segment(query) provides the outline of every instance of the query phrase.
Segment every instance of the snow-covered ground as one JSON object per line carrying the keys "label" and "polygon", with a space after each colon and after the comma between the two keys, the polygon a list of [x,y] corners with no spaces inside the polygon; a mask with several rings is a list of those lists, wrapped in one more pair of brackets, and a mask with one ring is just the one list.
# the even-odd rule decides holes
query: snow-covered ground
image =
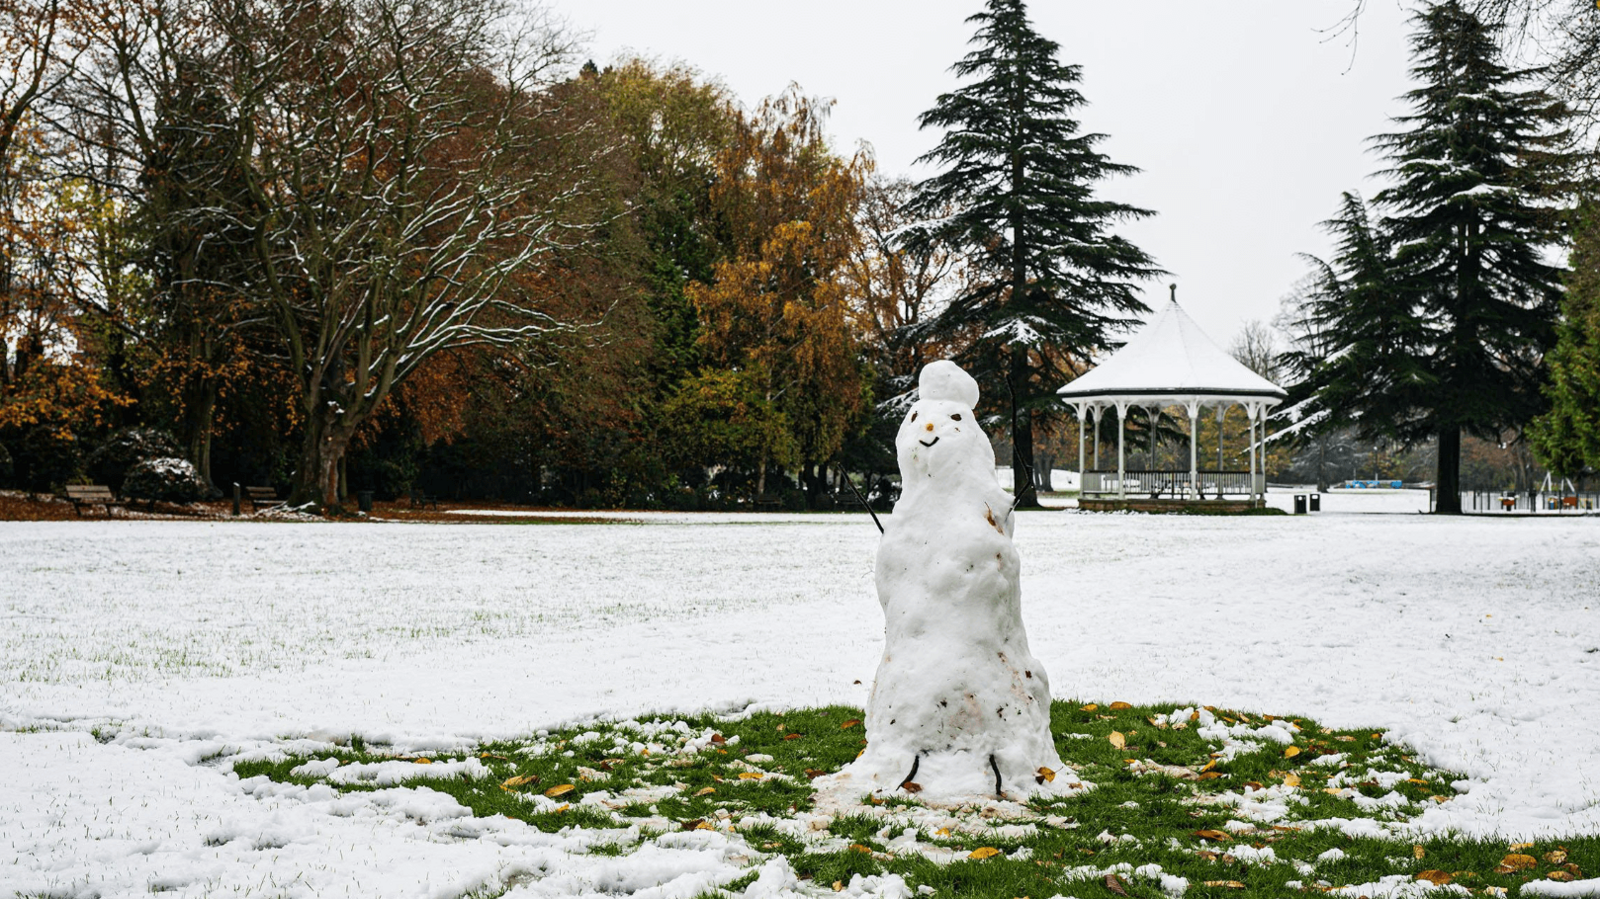
{"label": "snow-covered ground", "polygon": [[[455,896],[515,882],[510,895],[574,895],[662,883],[658,896],[690,896],[734,871],[738,848],[719,835],[689,836],[620,857],[582,854],[590,834],[542,835],[515,822],[474,820],[442,793],[401,787],[342,799],[296,788],[250,793],[212,757],[285,748],[284,740],[364,737],[414,748],[443,747],[594,715],[765,704],[864,703],[882,641],[871,571],[877,534],[866,516],[628,516],[616,523],[525,526],[102,522],[0,523],[0,894],[135,896],[170,887],[178,895]],[[1527,837],[1600,831],[1600,517],[1441,520],[1416,514],[1413,494],[1329,495],[1319,516],[1236,519],[1023,512],[1017,530],[1028,632],[1058,698],[1195,702],[1315,717],[1331,725],[1388,727],[1431,764],[1460,772],[1466,794],[1423,815],[1423,827]]]}

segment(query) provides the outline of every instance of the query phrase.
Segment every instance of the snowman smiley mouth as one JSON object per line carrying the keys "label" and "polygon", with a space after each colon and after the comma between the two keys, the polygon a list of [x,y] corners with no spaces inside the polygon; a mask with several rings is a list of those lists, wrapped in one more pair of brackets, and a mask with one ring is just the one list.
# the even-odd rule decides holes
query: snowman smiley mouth
{"label": "snowman smiley mouth", "polygon": [[917,441],[925,447],[931,447],[939,441],[940,437],[935,437],[931,442],[927,441]]}

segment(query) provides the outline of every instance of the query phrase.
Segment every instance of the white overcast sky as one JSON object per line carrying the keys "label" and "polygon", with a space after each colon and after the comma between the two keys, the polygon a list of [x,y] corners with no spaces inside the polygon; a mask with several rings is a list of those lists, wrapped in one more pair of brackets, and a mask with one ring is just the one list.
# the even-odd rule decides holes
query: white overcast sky
{"label": "white overcast sky", "polygon": [[[1185,308],[1223,347],[1249,319],[1272,320],[1282,296],[1306,269],[1296,253],[1326,254],[1329,242],[1317,225],[1332,214],[1343,189],[1372,194],[1379,161],[1366,150],[1366,137],[1391,129],[1389,117],[1405,111],[1398,97],[1408,89],[1409,5],[1401,0],[1371,0],[1360,18],[1357,44],[1332,32],[1356,0],[1137,0],[1032,0],[1029,12],[1038,31],[1061,44],[1060,61],[1083,66],[1083,128],[1109,135],[1102,148],[1115,161],[1139,166],[1141,173],[1102,184],[1103,195],[1154,210],[1156,218],[1123,227],[1124,233],[1173,275],[1147,285],[1146,302],[1158,302],[1174,280]],[[796,82],[806,93],[835,99],[830,131],[841,151],[870,142],[884,173],[917,175],[914,160],[933,146],[939,135],[917,129],[916,117],[956,83],[948,69],[963,53],[974,28],[963,21],[983,0],[810,0],[778,3],[759,0],[545,0],[554,12],[587,37],[587,55],[602,65],[626,53],[686,63],[724,84],[748,107]]]}

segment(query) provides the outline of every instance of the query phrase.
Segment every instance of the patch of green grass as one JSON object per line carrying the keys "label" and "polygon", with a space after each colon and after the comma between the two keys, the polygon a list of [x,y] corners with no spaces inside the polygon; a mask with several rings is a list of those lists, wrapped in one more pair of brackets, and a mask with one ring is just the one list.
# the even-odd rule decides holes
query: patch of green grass
{"label": "patch of green grass", "polygon": [[[732,831],[756,851],[751,869],[731,886],[736,891],[752,881],[765,856],[783,854],[799,875],[821,885],[847,884],[853,875],[896,874],[941,896],[1009,897],[1066,894],[1083,899],[1160,899],[1165,893],[1151,866],[1188,881],[1187,897],[1266,899],[1429,872],[1479,894],[1504,888],[1510,895],[1531,878],[1600,876],[1600,838],[1586,837],[1521,846],[1444,836],[1414,841],[1399,835],[1401,825],[1434,803],[1452,801],[1454,775],[1428,768],[1378,730],[1329,730],[1302,716],[1271,716],[1230,710],[1056,702],[1051,723],[1062,758],[1094,788],[1067,798],[956,812],[957,828],[924,826],[932,817],[913,794],[868,798],[816,826],[778,825],[819,808],[809,780],[840,770],[864,745],[860,709],[832,707],[724,718],[700,716],[592,723],[521,740],[484,744],[469,754],[432,756],[433,763],[476,757],[489,775],[416,781],[448,794],[479,816],[507,815],[549,832],[572,826],[612,830],[638,823],[646,833],[698,829]],[[236,774],[309,785],[327,780],[291,773],[310,758],[236,763]],[[355,740],[327,755],[347,764],[402,758]],[[640,845],[630,839],[595,843],[594,854],[626,854]],[[1501,862],[1514,852],[1535,859],[1531,868],[1502,873]],[[910,827],[922,852],[895,843]],[[359,791],[372,786],[331,784],[340,791]]]}

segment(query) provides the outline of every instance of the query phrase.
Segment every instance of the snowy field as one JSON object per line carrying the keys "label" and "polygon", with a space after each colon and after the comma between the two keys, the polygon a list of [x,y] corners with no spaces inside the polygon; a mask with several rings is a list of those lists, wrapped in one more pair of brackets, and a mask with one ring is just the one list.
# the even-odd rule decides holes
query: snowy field
{"label": "snowy field", "polygon": [[[730,864],[730,845],[682,840],[619,857],[584,854],[592,834],[542,834],[517,822],[469,819],[451,799],[422,786],[335,797],[314,789],[246,793],[225,760],[357,735],[411,749],[450,747],[588,717],[659,711],[864,702],[881,646],[881,620],[871,582],[876,533],[866,516],[659,516],[595,525],[380,525],[110,522],[0,523],[0,896],[315,895],[455,897],[516,883],[507,896],[581,895],[645,888],[643,895],[690,897]],[[1517,837],[1600,833],[1600,517],[1440,520],[1416,514],[1417,493],[1327,496],[1321,516],[1234,519],[1023,512],[1018,527],[1027,627],[1057,696],[1089,701],[1192,702],[1314,717],[1331,726],[1387,727],[1428,763],[1460,773],[1462,796],[1421,816],[1422,828]]]}

